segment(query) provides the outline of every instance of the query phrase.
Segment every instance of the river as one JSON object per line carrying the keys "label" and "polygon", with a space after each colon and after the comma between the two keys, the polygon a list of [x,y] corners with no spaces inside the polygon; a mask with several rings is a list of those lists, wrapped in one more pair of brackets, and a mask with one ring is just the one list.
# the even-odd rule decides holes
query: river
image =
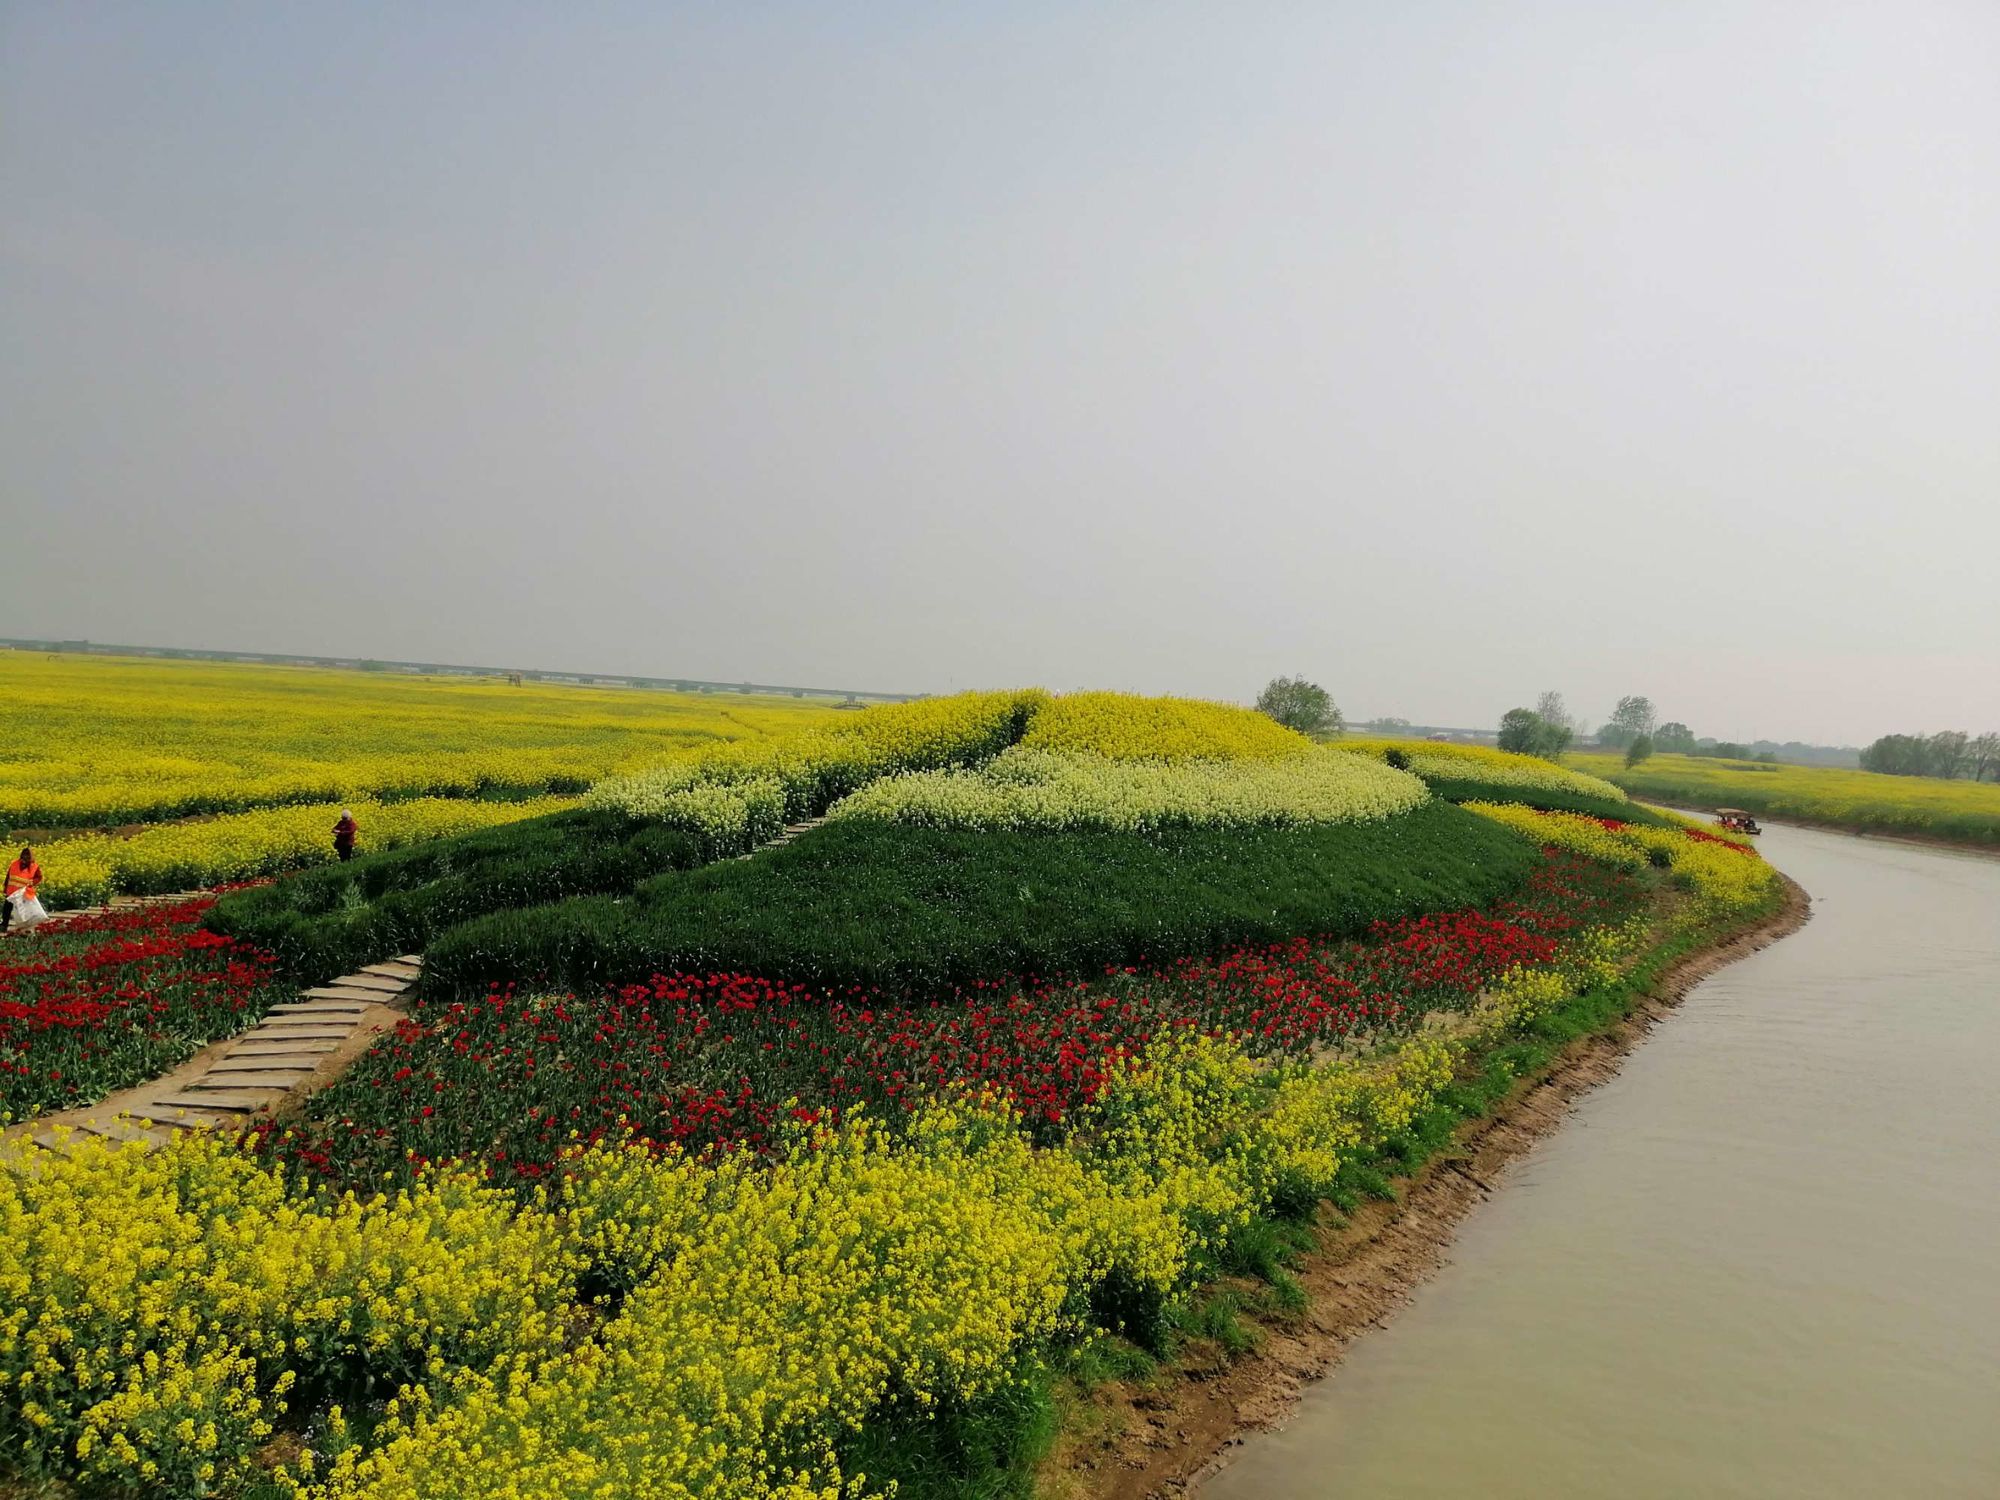
{"label": "river", "polygon": [[1563,1127],[1536,1147],[1461,1226],[1447,1265],[1385,1329],[1362,1338],[1283,1429],[1254,1436],[1200,1492],[1204,1500],[1430,1497],[1981,1497],[2000,1497],[2000,859],[1774,826],[1761,850],[1816,898],[1805,929],[1703,981]]}

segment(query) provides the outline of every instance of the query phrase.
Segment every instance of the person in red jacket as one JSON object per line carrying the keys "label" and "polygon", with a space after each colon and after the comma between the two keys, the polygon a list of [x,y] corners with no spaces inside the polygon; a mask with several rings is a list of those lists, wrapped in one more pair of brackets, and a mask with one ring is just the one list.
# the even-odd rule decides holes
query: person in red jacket
{"label": "person in red jacket", "polygon": [[23,847],[18,858],[7,867],[4,877],[4,892],[0,892],[0,931],[12,923],[17,901],[23,904],[36,899],[37,888],[42,878],[42,871],[30,847]]}
{"label": "person in red jacket", "polygon": [[338,859],[343,862],[352,859],[358,830],[358,826],[350,810],[344,808],[340,818],[333,829],[333,846]]}

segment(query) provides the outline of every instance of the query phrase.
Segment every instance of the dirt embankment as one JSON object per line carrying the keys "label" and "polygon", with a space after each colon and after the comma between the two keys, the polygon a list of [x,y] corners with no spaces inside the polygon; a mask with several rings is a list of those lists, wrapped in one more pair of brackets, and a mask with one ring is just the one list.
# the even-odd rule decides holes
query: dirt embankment
{"label": "dirt embankment", "polygon": [[1784,907],[1767,921],[1715,947],[1690,955],[1662,976],[1647,998],[1614,1027],[1571,1044],[1545,1072],[1520,1084],[1501,1107],[1461,1128],[1452,1148],[1435,1156],[1395,1202],[1368,1201],[1296,1270],[1310,1303],[1297,1323],[1268,1327],[1257,1351],[1233,1360],[1212,1351],[1182,1359],[1167,1377],[1142,1392],[1107,1386],[1093,1395],[1089,1438],[1070,1435],[1053,1459],[1053,1489],[1098,1500],[1141,1500],[1188,1493],[1250,1431],[1277,1425],[1293,1412],[1303,1387],[1333,1370],[1356,1337],[1384,1325],[1441,1263],[1460,1219],[1491,1191],[1496,1175],[1560,1125],[1577,1098],[1616,1074],[1628,1052],[1704,977],[1798,930],[1810,917],[1810,897],[1788,878]]}

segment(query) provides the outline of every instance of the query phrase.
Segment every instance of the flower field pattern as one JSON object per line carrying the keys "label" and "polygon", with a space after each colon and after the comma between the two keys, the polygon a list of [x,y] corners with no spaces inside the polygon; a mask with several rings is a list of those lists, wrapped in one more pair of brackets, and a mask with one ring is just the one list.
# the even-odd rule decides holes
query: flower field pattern
{"label": "flower field pattern", "polygon": [[844,722],[774,740],[691,751],[630,777],[605,782],[593,791],[588,803],[712,835],[734,832],[766,836],[787,821],[820,815],[838,798],[888,774],[980,764],[1015,743],[1048,695],[1035,691],[976,693],[868,709]]}
{"label": "flower field pattern", "polygon": [[773,1149],[798,1122],[838,1121],[859,1108],[887,1121],[965,1085],[996,1095],[1047,1139],[1062,1134],[1072,1113],[1091,1102],[1114,1070],[1164,1032],[1236,1038],[1252,1057],[1308,1059],[1345,1041],[1404,1032],[1437,1009],[1463,1009],[1511,969],[1553,964],[1559,942],[1585,924],[1618,922],[1639,901],[1639,888],[1587,859],[1551,857],[1516,898],[1488,911],[1458,911],[1377,924],[1365,940],[1327,943],[1306,939],[1061,983],[995,983],[917,1004],[863,991],[826,993],[745,974],[677,974],[591,996],[518,994],[503,988],[474,1001],[424,1003],[338,1084],[321,1094],[281,1150],[315,1170],[373,1180],[451,1158],[481,1158],[496,1180],[540,1180],[576,1138],[595,1141],[629,1133],[655,1142]]}
{"label": "flower field pattern", "polygon": [[1322,750],[1278,758],[1239,761],[1179,760],[1165,766],[1110,759],[1094,753],[1049,751],[1015,747],[975,770],[931,771],[886,778],[836,803],[830,816],[958,829],[1100,829],[1126,832],[1184,826],[1279,826],[1380,820],[1413,810],[1430,796],[1419,779],[1377,762]]}
{"label": "flower field pattern", "polygon": [[[1772,900],[1776,879],[1754,852],[1682,824],[1538,812],[1507,798],[1465,810],[1379,759],[1327,750],[1240,710],[1182,701],[974,693],[869,711],[784,739],[684,752],[539,822],[466,834],[234,897],[237,939],[199,930],[206,901],[10,941],[4,1050],[22,1109],[43,1108],[239,1024],[267,1002],[271,963],[250,932],[301,962],[416,929],[432,932],[414,1011],[293,1119],[157,1149],[0,1147],[0,1489],[239,1500],[874,1500],[893,1486],[854,1458],[859,1434],[953,1419],[1104,1338],[1156,1341],[1260,1219],[1306,1212],[1450,1097],[1477,1053],[1527,1035],[1580,994],[1617,983],[1664,934],[1717,931]],[[713,863],[773,819],[833,808],[833,820],[783,848]]]}
{"label": "flower field pattern", "polygon": [[267,954],[203,930],[199,922],[214,898],[206,897],[80,919],[12,938],[0,947],[0,1123],[83,1103],[164,1072],[211,1041],[246,1028],[289,990],[277,980]]}

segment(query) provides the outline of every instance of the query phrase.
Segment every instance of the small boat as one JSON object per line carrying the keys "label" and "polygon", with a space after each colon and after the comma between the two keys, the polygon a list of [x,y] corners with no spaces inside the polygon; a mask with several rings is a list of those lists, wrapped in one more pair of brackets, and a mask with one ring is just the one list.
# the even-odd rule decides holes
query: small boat
{"label": "small boat", "polygon": [[1762,831],[1753,815],[1746,810],[1730,808],[1720,808],[1716,810],[1717,823],[1726,830],[1751,836],[1758,836]]}

